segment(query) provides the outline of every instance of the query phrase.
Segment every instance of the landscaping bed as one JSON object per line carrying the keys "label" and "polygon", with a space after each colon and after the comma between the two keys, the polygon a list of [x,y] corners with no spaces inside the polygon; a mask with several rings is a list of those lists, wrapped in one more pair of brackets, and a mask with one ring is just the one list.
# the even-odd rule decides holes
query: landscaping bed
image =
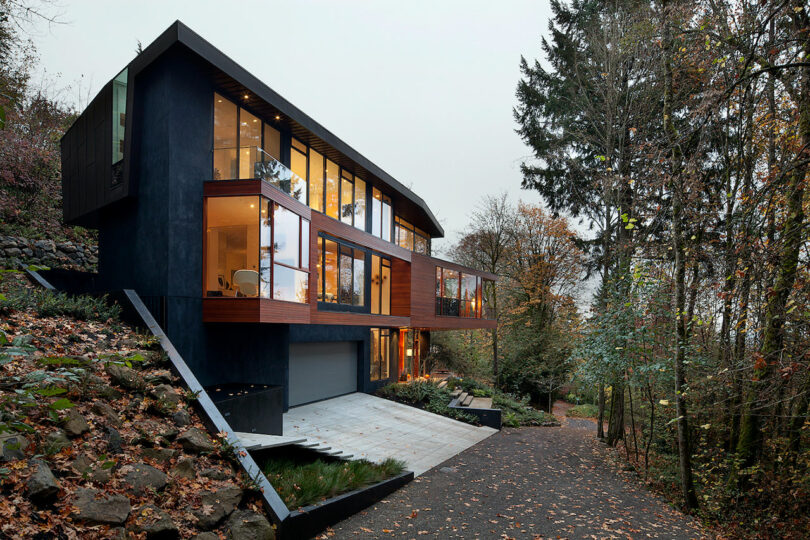
{"label": "landscaping bed", "polygon": [[580,404],[572,407],[566,411],[566,416],[576,418],[597,418],[598,414],[598,408],[596,405],[588,404]]}
{"label": "landscaping bed", "polygon": [[493,401],[492,406],[502,411],[502,425],[509,427],[558,425],[555,417],[530,406],[527,398],[520,398],[503,392],[473,379],[452,377],[447,379],[447,385],[441,388],[433,381],[415,381],[407,383],[396,383],[388,385],[377,391],[378,396],[421,408],[430,412],[475,425],[479,424],[477,417],[448,406],[453,399],[451,392],[460,386],[466,392],[476,397],[491,397]]}
{"label": "landscaping bed", "polygon": [[375,463],[365,460],[343,460],[312,456],[313,452],[297,448],[293,451],[287,450],[282,454],[278,451],[276,456],[264,456],[261,460],[261,467],[268,480],[290,510],[294,510],[324,502],[331,498],[375,484],[402,474],[406,467],[404,462],[390,458],[380,463]]}

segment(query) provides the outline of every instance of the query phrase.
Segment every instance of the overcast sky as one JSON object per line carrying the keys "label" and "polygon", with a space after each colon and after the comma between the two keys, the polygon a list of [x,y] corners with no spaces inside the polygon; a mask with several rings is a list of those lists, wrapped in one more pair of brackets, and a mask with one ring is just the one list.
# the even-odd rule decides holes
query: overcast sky
{"label": "overcast sky", "polygon": [[[61,1],[61,18],[67,24],[56,25],[33,36],[47,78],[72,87],[69,95],[80,107],[134,57],[138,39],[146,47],[177,18],[424,199],[442,223],[449,241],[453,241],[468,223],[467,213],[485,196],[506,190],[513,201],[540,202],[538,194],[521,190],[519,164],[529,153],[514,131],[516,125],[512,116],[521,54],[532,60],[540,54],[540,35],[546,31],[550,12],[547,0],[471,1],[423,0],[236,1],[81,1]],[[448,242],[434,244],[442,250]]]}

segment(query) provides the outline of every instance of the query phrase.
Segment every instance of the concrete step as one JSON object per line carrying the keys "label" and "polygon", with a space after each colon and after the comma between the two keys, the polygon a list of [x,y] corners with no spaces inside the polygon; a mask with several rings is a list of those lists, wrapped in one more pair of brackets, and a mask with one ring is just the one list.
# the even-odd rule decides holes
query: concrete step
{"label": "concrete step", "polygon": [[470,394],[463,400],[462,405],[463,406],[468,407],[472,402],[474,398],[475,397],[471,394]]}
{"label": "concrete step", "polygon": [[463,392],[458,396],[458,400],[459,404],[462,404],[467,398],[469,394],[465,392]]}
{"label": "concrete step", "polygon": [[463,391],[459,388],[457,388],[451,392],[451,397],[455,398],[459,396],[462,392]]}
{"label": "concrete step", "polygon": [[442,380],[438,385],[439,388],[443,388],[447,386],[447,382],[446,380]]}

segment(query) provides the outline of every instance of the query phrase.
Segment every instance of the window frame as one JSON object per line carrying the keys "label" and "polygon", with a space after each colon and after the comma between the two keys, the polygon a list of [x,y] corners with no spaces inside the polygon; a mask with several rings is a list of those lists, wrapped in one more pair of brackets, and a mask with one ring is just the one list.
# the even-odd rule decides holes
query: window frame
{"label": "window frame", "polygon": [[[370,313],[370,282],[368,269],[370,268],[371,250],[366,247],[344,240],[323,232],[318,231],[318,251],[320,255],[316,263],[321,265],[321,270],[317,275],[318,287],[315,292],[316,296],[317,309],[325,311],[348,311],[360,313]],[[341,246],[352,250],[351,262],[352,266],[351,273],[351,284],[355,283],[355,262],[354,250],[360,251],[363,255],[364,274],[363,279],[363,305],[344,304],[340,302]],[[336,243],[337,263],[337,302],[328,302],[318,298],[325,298],[326,290],[326,280],[321,278],[325,276],[326,266],[326,253],[325,244],[327,240]]]}

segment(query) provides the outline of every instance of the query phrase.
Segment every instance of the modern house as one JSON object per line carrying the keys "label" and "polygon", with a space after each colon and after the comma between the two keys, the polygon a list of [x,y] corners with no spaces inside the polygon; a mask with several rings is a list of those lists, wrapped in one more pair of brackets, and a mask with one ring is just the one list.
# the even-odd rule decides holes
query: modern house
{"label": "modern house", "polygon": [[99,229],[98,281],[104,289],[135,288],[204,386],[232,383],[279,386],[283,389],[283,409],[352,392],[371,392],[388,382],[423,375],[432,330],[494,328],[485,301],[496,276],[431,257],[431,240],[443,236],[443,228],[421,198],[182,24],[176,21],[103,88],[61,140],[65,221]]}

